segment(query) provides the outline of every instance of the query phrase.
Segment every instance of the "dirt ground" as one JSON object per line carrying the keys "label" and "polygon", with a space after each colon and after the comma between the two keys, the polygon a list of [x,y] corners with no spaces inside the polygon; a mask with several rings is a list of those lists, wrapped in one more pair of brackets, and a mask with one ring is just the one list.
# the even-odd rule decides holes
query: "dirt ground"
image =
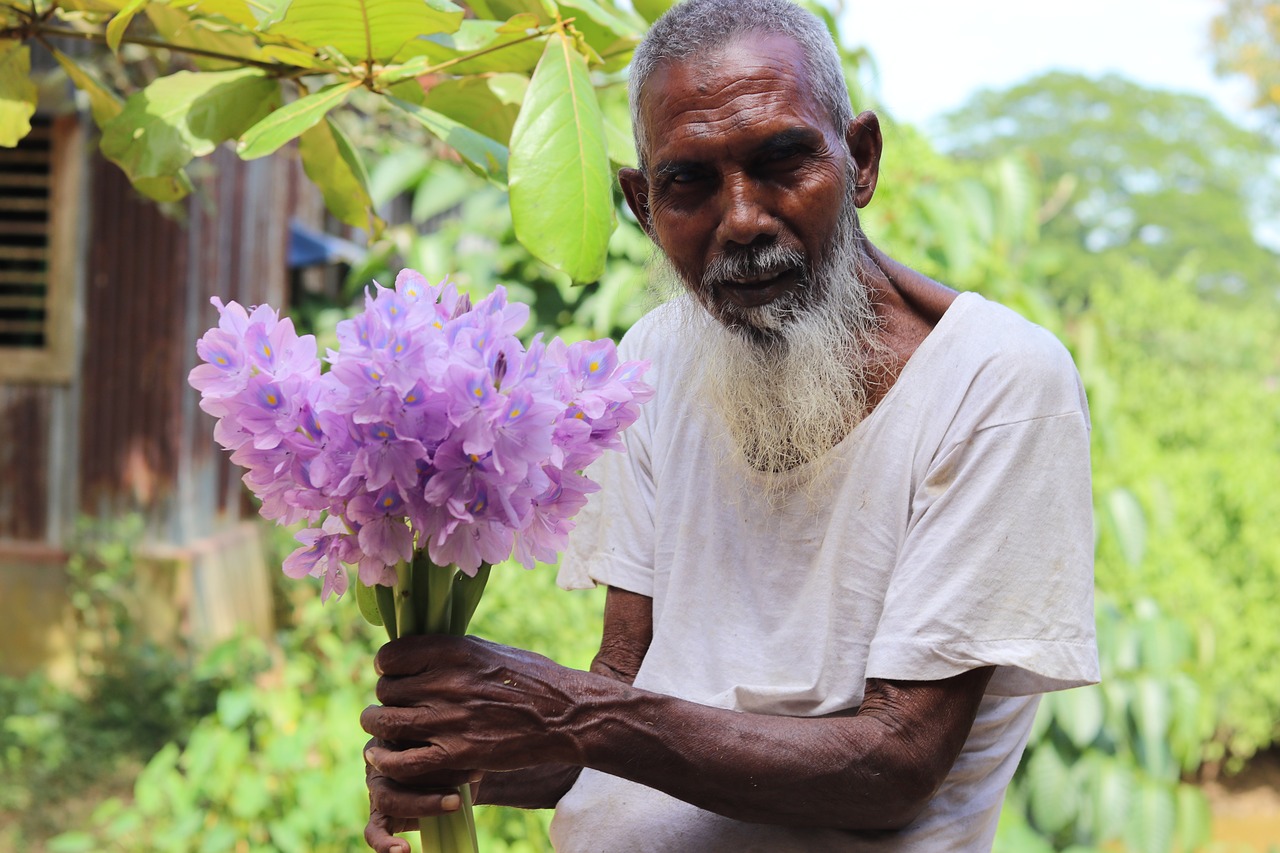
{"label": "dirt ground", "polygon": [[1242,772],[1233,776],[1220,778],[1203,786],[1214,814],[1214,835],[1217,853],[1280,853],[1280,749],[1272,749],[1253,758]]}

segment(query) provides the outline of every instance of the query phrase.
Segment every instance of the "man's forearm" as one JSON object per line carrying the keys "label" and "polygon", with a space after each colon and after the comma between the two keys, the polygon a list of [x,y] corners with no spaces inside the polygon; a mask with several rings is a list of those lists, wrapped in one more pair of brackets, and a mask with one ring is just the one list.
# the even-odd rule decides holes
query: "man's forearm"
{"label": "man's forearm", "polygon": [[475,795],[477,804],[498,805],[529,809],[554,808],[561,798],[577,780],[582,768],[577,766],[555,764],[538,766],[512,771],[486,773],[479,784]]}
{"label": "man's forearm", "polygon": [[[965,741],[990,670],[977,670],[942,682],[926,683],[903,692],[886,683],[876,687],[856,716],[836,718],[795,718],[743,713],[705,706],[620,685],[597,682],[588,685],[582,711],[570,725],[584,765],[649,786],[717,814],[748,822],[874,830],[899,828],[910,822],[935,792]],[[911,725],[901,725],[905,713]]]}

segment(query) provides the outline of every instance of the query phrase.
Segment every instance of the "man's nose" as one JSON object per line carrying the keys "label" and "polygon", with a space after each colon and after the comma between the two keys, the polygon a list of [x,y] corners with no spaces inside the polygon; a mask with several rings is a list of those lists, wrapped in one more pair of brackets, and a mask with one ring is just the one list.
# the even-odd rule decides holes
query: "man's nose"
{"label": "man's nose", "polygon": [[745,247],[762,240],[770,240],[778,236],[778,222],[769,209],[766,197],[761,188],[746,176],[736,175],[725,179],[721,188],[721,204],[720,219],[716,235],[718,245],[722,247],[734,244]]}

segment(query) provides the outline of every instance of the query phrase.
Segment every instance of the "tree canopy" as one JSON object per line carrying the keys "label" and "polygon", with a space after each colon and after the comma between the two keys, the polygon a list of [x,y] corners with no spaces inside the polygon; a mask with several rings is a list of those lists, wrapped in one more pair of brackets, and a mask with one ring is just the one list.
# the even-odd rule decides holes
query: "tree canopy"
{"label": "tree canopy", "polygon": [[1222,0],[1222,11],[1213,21],[1212,33],[1217,70],[1223,74],[1239,74],[1247,78],[1254,86],[1254,107],[1270,115],[1273,121],[1280,122],[1280,0]]}
{"label": "tree canopy", "polygon": [[1232,124],[1208,99],[1194,95],[1151,89],[1115,75],[1096,79],[1054,71],[1003,91],[984,91],[944,120],[943,145],[964,159],[985,161],[1013,149],[1024,149],[1038,166],[1046,186],[1060,193],[1066,205],[1046,226],[1046,237],[1077,244],[1097,256],[1120,252],[1146,261],[1163,276],[1189,263],[1196,269],[1195,282],[1202,289],[1242,293],[1270,282],[1280,256],[1257,241],[1257,225],[1277,210],[1276,181],[1268,172],[1268,159],[1277,153],[1264,137]]}

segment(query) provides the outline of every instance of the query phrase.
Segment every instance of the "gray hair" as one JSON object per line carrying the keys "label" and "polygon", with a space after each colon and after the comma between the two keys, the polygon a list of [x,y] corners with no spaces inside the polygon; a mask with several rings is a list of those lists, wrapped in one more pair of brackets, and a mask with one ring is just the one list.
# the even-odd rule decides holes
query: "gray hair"
{"label": "gray hair", "polygon": [[640,112],[640,95],[653,72],[664,63],[711,55],[718,49],[749,33],[785,35],[794,40],[803,51],[803,66],[814,96],[830,116],[835,129],[841,134],[854,116],[838,50],[828,30],[816,16],[787,0],[685,0],[672,8],[655,23],[634,54],[631,65],[629,88],[633,128],[641,170],[646,167],[647,130]]}

